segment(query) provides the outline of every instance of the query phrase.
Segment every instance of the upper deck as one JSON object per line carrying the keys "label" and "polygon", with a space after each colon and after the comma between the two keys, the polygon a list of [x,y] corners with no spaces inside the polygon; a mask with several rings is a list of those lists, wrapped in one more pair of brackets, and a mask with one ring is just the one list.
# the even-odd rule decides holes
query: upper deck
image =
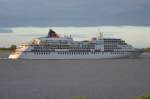
{"label": "upper deck", "polygon": [[130,45],[126,43],[126,42],[121,39],[111,38],[104,38],[100,37],[96,38],[92,38],[91,40],[81,41],[74,41],[72,37],[70,36],[61,37],[52,30],[49,30],[48,35],[46,37],[42,37],[38,38],[32,40],[32,42],[29,46],[31,45],[34,49],[43,49],[41,50],[48,49],[97,49],[103,51],[132,51],[135,49]]}

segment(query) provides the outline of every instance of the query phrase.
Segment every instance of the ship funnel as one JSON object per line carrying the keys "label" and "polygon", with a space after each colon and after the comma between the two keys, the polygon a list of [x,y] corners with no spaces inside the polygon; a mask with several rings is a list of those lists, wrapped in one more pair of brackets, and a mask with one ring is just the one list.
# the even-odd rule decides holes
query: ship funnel
{"label": "ship funnel", "polygon": [[48,36],[48,38],[59,38],[59,36],[56,32],[51,29],[49,29]]}

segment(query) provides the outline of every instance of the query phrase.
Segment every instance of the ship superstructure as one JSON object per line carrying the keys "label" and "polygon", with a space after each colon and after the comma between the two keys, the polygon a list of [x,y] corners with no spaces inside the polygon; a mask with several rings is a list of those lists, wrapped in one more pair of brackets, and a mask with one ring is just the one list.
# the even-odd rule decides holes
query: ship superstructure
{"label": "ship superstructure", "polygon": [[61,37],[54,31],[50,29],[47,36],[34,39],[33,39],[31,43],[23,44],[22,44],[16,49],[17,50],[8,57],[11,59],[16,59],[20,58],[25,59],[98,59],[113,58],[117,58],[134,57],[139,56],[143,51],[144,50],[138,49],[137,49],[128,44],[124,41],[120,39],[109,38],[105,38],[101,37],[101,36],[97,38],[93,38],[89,41],[74,41],[72,37],[70,36]]}

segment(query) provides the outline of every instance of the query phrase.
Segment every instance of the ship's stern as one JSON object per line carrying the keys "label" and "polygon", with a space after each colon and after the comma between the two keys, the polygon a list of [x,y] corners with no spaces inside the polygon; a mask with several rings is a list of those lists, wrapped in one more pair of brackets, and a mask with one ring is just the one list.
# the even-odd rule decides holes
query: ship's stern
{"label": "ship's stern", "polygon": [[132,57],[139,57],[143,52],[144,54],[144,49],[138,49],[136,48],[134,53],[132,53]]}

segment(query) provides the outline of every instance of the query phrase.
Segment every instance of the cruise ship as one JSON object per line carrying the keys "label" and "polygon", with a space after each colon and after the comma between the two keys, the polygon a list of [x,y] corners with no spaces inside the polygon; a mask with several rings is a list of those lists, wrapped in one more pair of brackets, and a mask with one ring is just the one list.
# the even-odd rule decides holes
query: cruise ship
{"label": "cruise ship", "polygon": [[135,48],[127,43],[121,39],[111,38],[104,38],[103,39],[102,34],[97,38],[95,38],[95,37],[90,40],[80,41],[74,41],[72,37],[71,36],[67,36],[61,37],[54,31],[51,29],[50,29],[47,36],[33,39],[32,42],[28,43],[21,44],[15,51],[9,55],[9,59],[99,59],[118,58],[125,58],[136,57],[140,55],[143,51],[143,49],[139,49]]}

